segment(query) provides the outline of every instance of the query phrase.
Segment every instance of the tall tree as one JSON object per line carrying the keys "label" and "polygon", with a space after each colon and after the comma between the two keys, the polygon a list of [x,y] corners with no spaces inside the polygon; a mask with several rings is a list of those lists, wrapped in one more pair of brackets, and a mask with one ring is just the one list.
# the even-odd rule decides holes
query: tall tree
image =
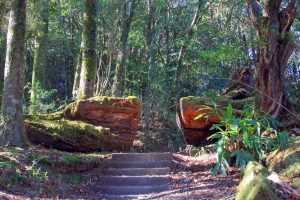
{"label": "tall tree", "polygon": [[48,0],[34,0],[33,3],[34,4],[35,16],[36,29],[34,45],[34,59],[32,75],[32,81],[31,86],[32,84],[31,97],[31,101],[35,101],[36,97],[36,89],[35,89],[39,83],[41,88],[45,88],[45,72],[47,65],[47,48],[48,26],[49,22],[48,13]]}
{"label": "tall tree", "polygon": [[148,134],[149,134],[150,126],[150,112],[151,96],[153,80],[153,73],[155,65],[154,45],[155,29],[155,15],[156,11],[155,6],[155,0],[148,0],[147,3],[147,18],[145,30],[145,34],[147,51],[147,58],[149,63],[147,64],[149,65],[148,74],[147,86],[146,90],[145,115],[146,129]]}
{"label": "tall tree", "polygon": [[117,61],[115,72],[114,80],[112,90],[112,95],[115,96],[121,96],[122,84],[123,80],[126,55],[128,39],[130,28],[133,16],[134,16],[134,11],[136,7],[136,0],[132,0],[128,1],[125,1],[123,7],[123,13],[122,32],[120,42],[120,46]]}
{"label": "tall tree", "polygon": [[[6,40],[5,41],[6,36],[5,32],[6,21],[5,23],[6,19],[7,5],[5,2],[0,2],[0,99],[2,99],[3,86],[4,68],[5,56],[6,44],[5,46]],[[1,107],[1,103],[0,101],[0,105]]]}
{"label": "tall tree", "polygon": [[[82,50],[81,46],[78,48],[75,59],[75,68],[74,79],[72,91],[73,99],[77,99],[78,95],[79,84],[80,80],[80,76],[82,60]],[[79,30],[80,36],[83,34],[82,33],[82,26],[79,26]],[[80,12],[80,21],[82,21],[83,16],[83,12]],[[81,45],[81,43],[82,37],[81,37],[79,37],[78,41],[79,45]],[[83,11],[84,6],[82,1],[81,5],[82,5],[80,10]]]}
{"label": "tall tree", "polygon": [[96,62],[96,57],[97,59],[96,50],[96,45],[97,21],[96,23],[97,17],[97,9],[98,5],[97,0],[84,0],[83,26],[82,39],[82,61],[80,78],[79,91],[78,99],[86,99],[92,97],[94,93],[95,82],[96,78],[96,69],[97,71]]}
{"label": "tall tree", "polygon": [[260,4],[255,0],[247,0],[252,14],[253,25],[257,30],[259,51],[257,69],[257,87],[259,92],[256,96],[255,102],[258,108],[275,117],[279,115],[282,110],[281,106],[285,97],[284,84],[284,76],[286,71],[288,59],[289,59],[294,49],[294,37],[291,31],[291,26],[299,11],[299,7],[297,5],[298,0],[291,0],[285,9],[281,9],[282,4],[282,0],[272,0],[266,1],[266,4]]}
{"label": "tall tree", "polygon": [[4,127],[0,133],[0,145],[13,146],[19,146],[26,141],[25,130],[23,115],[23,103],[24,81],[24,58],[25,40],[26,18],[26,0],[9,0],[10,9],[9,24],[8,28],[7,41],[7,46],[5,66],[4,85],[3,95],[2,102],[2,120],[5,121]]}

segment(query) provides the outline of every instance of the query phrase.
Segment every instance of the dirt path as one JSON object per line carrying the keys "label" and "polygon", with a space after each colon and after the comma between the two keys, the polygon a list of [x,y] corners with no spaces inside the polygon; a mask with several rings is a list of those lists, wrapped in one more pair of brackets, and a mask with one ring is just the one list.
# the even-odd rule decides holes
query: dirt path
{"label": "dirt path", "polygon": [[[228,170],[229,176],[225,177],[220,175],[214,176],[212,175],[211,170],[216,163],[215,154],[208,154],[198,157],[194,157],[178,154],[174,154],[174,164],[171,175],[172,179],[167,190],[160,193],[130,197],[126,197],[108,196],[92,189],[98,183],[98,177],[101,173],[100,167],[88,171],[76,174],[78,182],[74,181],[71,183],[66,182],[59,184],[55,184],[55,177],[51,177],[48,183],[41,183],[40,188],[41,193],[37,191],[32,191],[28,189],[24,190],[15,190],[11,187],[11,191],[7,190],[0,191],[0,199],[8,200],[37,199],[119,199],[189,199],[234,199],[236,188],[240,179],[240,170],[237,168],[231,168],[230,172]],[[109,159],[108,155],[102,159]],[[42,190],[44,187],[49,187],[46,189]]]}

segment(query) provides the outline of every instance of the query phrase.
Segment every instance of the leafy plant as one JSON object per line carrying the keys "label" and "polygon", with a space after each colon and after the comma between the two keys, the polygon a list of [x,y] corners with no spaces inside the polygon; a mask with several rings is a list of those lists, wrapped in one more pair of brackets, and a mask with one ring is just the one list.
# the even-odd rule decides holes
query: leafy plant
{"label": "leafy plant", "polygon": [[37,81],[33,87],[30,85],[25,86],[25,89],[28,89],[30,94],[32,91],[34,94],[34,95],[30,100],[30,107],[29,105],[28,109],[24,109],[26,113],[26,111],[31,114],[43,114],[47,113],[55,108],[55,104],[52,100],[51,102],[51,97],[57,92],[55,89],[49,90],[43,89],[40,83],[38,82]]}
{"label": "leafy plant", "polygon": [[186,149],[185,150],[185,151],[188,155],[196,157],[199,156],[205,155],[209,153],[210,151],[210,150],[205,148],[204,146],[196,147],[192,145],[187,145]]}
{"label": "leafy plant", "polygon": [[[239,118],[233,113],[234,111],[230,103],[225,111],[217,106],[213,98],[211,98],[212,106],[202,106],[204,110],[208,110],[212,113],[206,114],[201,114],[194,119],[198,119],[202,117],[217,117],[221,120],[219,124],[215,124],[209,129],[218,131],[207,139],[217,138],[218,140],[215,146],[217,150],[217,165],[214,167],[213,174],[217,174],[220,170],[223,175],[227,175],[226,170],[230,165],[231,158],[236,158],[236,165],[241,167],[242,170],[244,170],[248,162],[253,160],[260,161],[266,153],[279,148],[286,149],[286,144],[292,140],[286,133],[285,131],[277,133],[276,128],[281,127],[280,123],[270,116],[266,116],[256,119],[254,113],[254,109],[252,105],[246,105],[243,111],[239,114]],[[275,136],[275,138],[268,137],[263,134],[265,131],[272,132]]]}

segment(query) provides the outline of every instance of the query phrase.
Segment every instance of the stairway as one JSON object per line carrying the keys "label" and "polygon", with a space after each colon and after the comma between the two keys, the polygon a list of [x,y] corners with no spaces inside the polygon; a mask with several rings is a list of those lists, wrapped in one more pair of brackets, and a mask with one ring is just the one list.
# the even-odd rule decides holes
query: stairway
{"label": "stairway", "polygon": [[100,183],[99,190],[103,193],[109,195],[135,195],[148,194],[158,192],[165,190],[170,180],[170,169],[172,162],[172,153],[117,153],[112,155],[112,160],[106,164],[106,168],[102,171],[103,175],[99,179]]}

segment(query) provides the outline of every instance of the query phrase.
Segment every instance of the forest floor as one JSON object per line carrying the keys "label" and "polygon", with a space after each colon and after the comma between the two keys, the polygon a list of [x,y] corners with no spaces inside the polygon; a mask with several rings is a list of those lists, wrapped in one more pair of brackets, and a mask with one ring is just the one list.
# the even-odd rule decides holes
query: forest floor
{"label": "forest floor", "polygon": [[[89,154],[64,152],[39,146],[32,146],[24,148],[4,148],[0,149],[0,199],[9,200],[38,199],[103,199],[107,200],[111,198],[94,189],[97,184],[99,175],[101,175],[101,162],[111,158],[111,153],[103,152]],[[191,155],[188,151],[176,152],[173,155],[174,164],[172,168],[171,181],[166,190],[162,192],[148,195],[137,196],[129,199],[227,199],[234,199],[238,183],[241,179],[241,172],[239,168],[232,167],[228,171],[228,176],[212,175],[212,170],[216,163],[216,159],[215,152],[211,151],[211,144],[207,148],[203,147],[201,153],[196,156]],[[143,149],[143,143],[137,139],[134,144],[135,151]],[[126,199],[121,197],[118,199]],[[164,149],[162,145],[161,149]]]}

